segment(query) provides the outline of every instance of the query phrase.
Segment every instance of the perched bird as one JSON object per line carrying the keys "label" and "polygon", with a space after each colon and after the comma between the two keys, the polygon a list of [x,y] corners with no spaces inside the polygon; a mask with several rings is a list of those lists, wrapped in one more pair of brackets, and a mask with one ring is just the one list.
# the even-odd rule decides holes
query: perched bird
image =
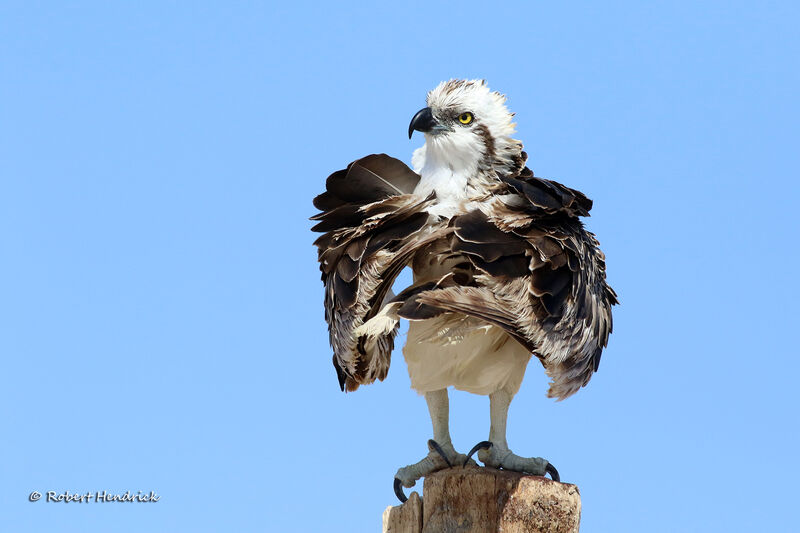
{"label": "perched bird", "polygon": [[[324,233],[315,241],[325,288],[324,305],[336,372],[342,390],[350,391],[386,377],[400,319],[410,320],[404,354],[413,388],[425,396],[434,428],[426,458],[397,470],[394,491],[404,500],[401,486],[410,487],[423,476],[447,466],[470,462],[474,451],[486,466],[558,478],[558,472],[544,458],[523,458],[511,452],[506,441],[507,414],[511,400],[518,391],[532,355],[540,361],[551,380],[548,396],[563,400],[587,384],[598,366],[612,328],[611,308],[618,300],[606,281],[604,256],[594,235],[586,230],[578,217],[588,216],[593,203],[584,194],[554,181],[535,177],[526,166],[527,157],[521,142],[510,137],[516,130],[502,94],[492,92],[482,80],[449,80],[427,93],[427,106],[414,115],[407,133],[424,132],[425,144],[412,154],[413,171],[400,161],[383,154],[367,156],[328,176],[325,192],[313,199],[318,212],[313,230]],[[450,439],[448,386],[490,397],[490,436],[466,455],[456,452]],[[413,284],[394,296],[390,287],[406,265],[413,269]]]}

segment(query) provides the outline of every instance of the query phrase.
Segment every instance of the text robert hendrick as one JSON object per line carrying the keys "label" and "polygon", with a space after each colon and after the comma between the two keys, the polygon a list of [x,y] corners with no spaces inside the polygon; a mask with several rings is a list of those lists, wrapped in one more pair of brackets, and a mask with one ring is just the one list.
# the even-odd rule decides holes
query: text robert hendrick
{"label": "text robert hendrick", "polygon": [[139,491],[135,492],[127,491],[123,493],[113,493],[106,491],[79,493],[47,491],[45,497],[45,502],[82,503],[138,502],[159,502],[160,496],[154,491],[150,491],[146,493]]}

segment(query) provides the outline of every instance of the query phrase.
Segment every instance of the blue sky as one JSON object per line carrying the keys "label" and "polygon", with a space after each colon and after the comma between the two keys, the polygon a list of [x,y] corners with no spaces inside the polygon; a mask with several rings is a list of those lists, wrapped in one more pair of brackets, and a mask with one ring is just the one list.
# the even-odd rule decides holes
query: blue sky
{"label": "blue sky", "polygon": [[[362,155],[383,151],[407,161],[422,139],[407,140],[406,127],[431,87],[450,77],[478,77],[507,95],[534,172],[582,190],[596,202],[587,226],[598,235],[608,259],[609,280],[622,299],[600,370],[588,387],[561,404],[545,399],[546,378],[534,364],[511,408],[508,443],[519,454],[547,456],[583,494],[583,531],[789,531],[795,529],[800,353],[793,336],[798,326],[798,133],[798,6],[785,2],[635,2],[545,3],[429,2],[392,7],[342,3],[4,2],[0,7],[0,371],[0,522],[4,531],[377,531],[383,509],[395,501],[390,486],[396,468],[421,458],[431,431],[424,400],[411,390],[400,351],[386,381],[346,395],[339,392],[327,342],[310,217],[326,176]],[[488,435],[488,399],[457,392],[451,396],[453,441],[462,451]],[[95,504],[27,502],[30,491],[157,491],[157,504]]]}

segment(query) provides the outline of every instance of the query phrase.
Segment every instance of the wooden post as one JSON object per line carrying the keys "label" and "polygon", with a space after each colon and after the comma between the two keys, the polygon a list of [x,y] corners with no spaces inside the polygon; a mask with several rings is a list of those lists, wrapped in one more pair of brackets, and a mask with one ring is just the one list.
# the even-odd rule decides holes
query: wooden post
{"label": "wooden post", "polygon": [[546,478],[487,468],[469,466],[464,468],[456,467],[436,472],[424,480],[424,502],[415,491],[403,505],[387,508],[383,516],[383,533],[390,533],[545,533],[578,533],[581,508],[580,494],[576,485],[553,482]]}

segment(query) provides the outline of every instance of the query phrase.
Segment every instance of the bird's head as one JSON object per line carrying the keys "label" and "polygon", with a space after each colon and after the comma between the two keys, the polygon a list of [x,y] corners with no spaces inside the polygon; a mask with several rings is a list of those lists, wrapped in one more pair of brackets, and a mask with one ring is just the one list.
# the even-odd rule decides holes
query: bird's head
{"label": "bird's head", "polygon": [[441,83],[427,95],[427,106],[415,114],[409,126],[409,139],[415,130],[425,133],[426,145],[415,159],[422,158],[428,163],[445,164],[455,171],[468,171],[502,167],[517,165],[522,149],[521,143],[509,137],[515,132],[514,116],[505,106],[505,97],[500,93],[491,91],[483,80],[451,80]]}

